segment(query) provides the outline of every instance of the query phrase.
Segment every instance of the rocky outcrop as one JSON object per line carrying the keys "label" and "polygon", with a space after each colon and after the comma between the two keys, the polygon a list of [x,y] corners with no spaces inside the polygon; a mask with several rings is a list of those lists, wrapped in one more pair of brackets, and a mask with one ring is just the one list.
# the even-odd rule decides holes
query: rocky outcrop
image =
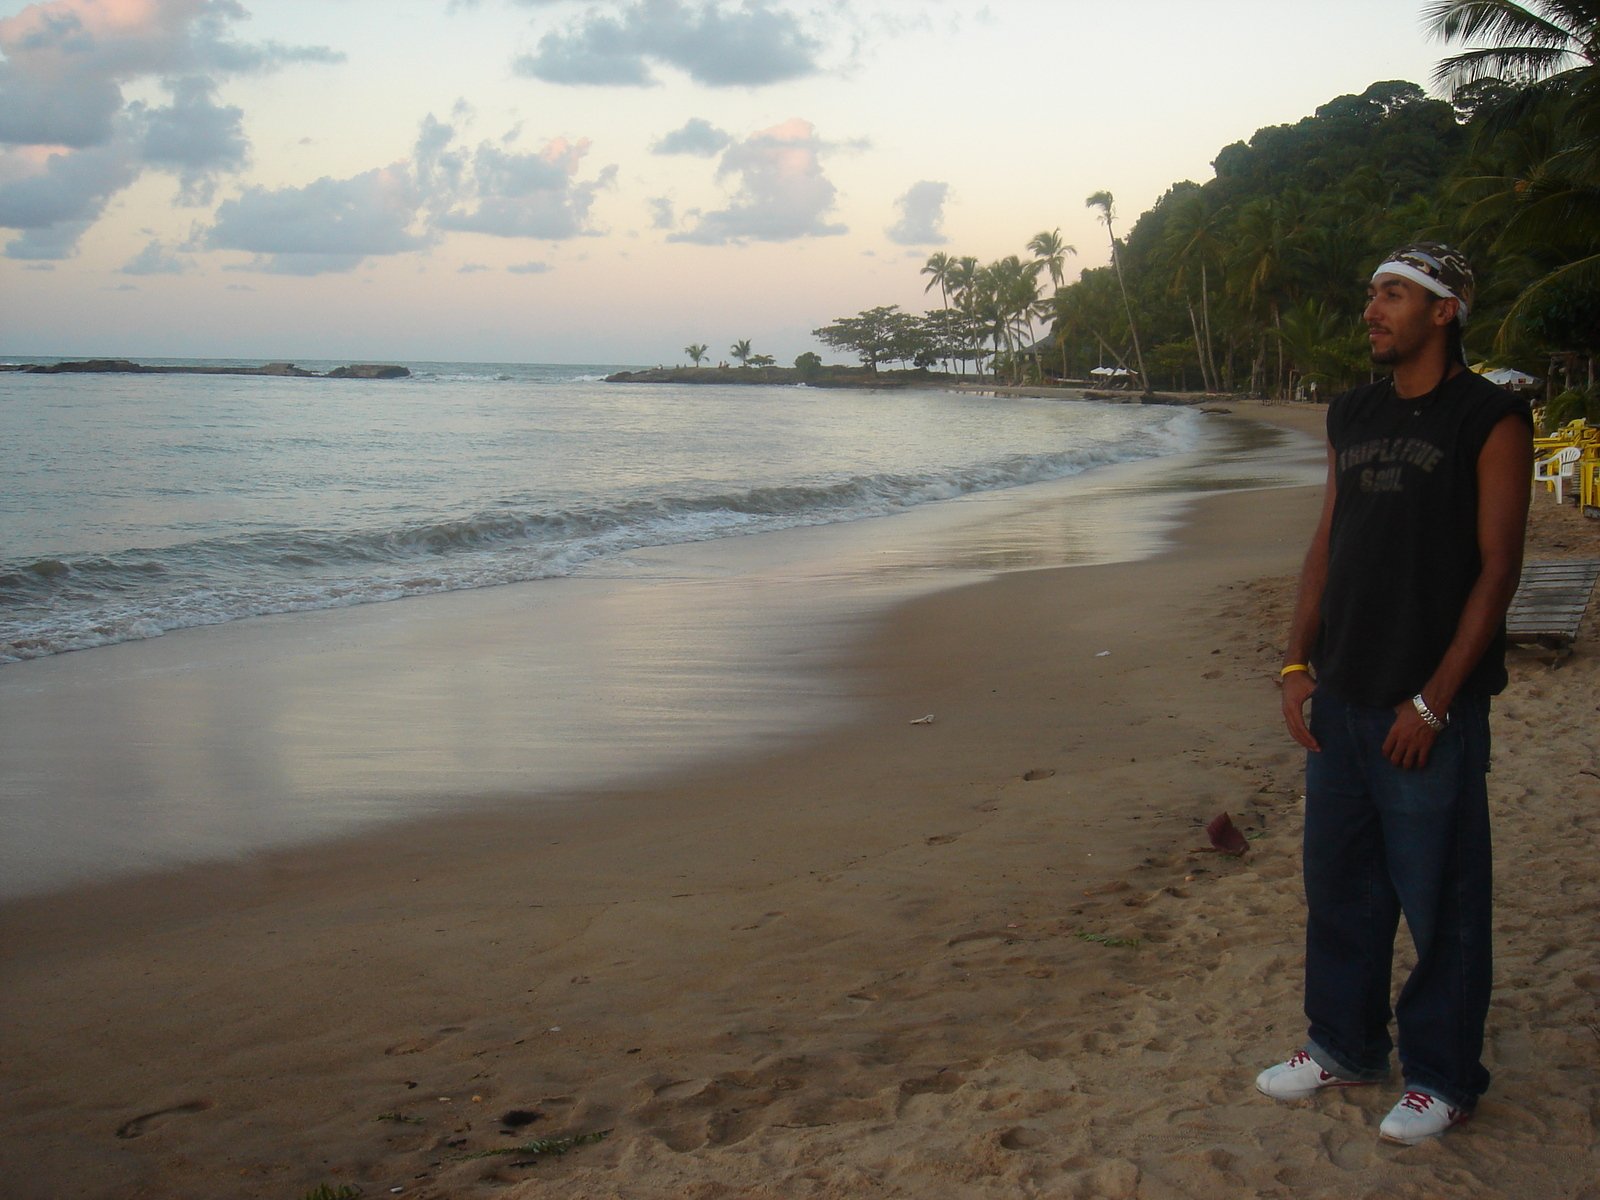
{"label": "rocky outcrop", "polygon": [[2,369],[37,374],[96,373],[183,374],[317,378],[390,379],[410,377],[411,372],[402,365],[361,364],[339,367],[324,373],[304,369],[287,362],[276,362],[257,367],[227,366],[147,365],[120,359],[93,359],[40,365],[24,364],[8,366]]}
{"label": "rocky outcrop", "polygon": [[154,369],[125,360],[102,359],[41,365],[23,365],[15,369],[28,373],[48,374],[65,373],[145,373]]}
{"label": "rocky outcrop", "polygon": [[373,364],[359,364],[332,369],[327,373],[326,378],[379,379],[407,378],[410,374],[408,369],[402,366]]}

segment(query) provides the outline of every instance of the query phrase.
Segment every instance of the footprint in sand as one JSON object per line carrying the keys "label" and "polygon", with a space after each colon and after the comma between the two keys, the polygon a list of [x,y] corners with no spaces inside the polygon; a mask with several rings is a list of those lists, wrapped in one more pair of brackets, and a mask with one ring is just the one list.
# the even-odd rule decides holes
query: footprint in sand
{"label": "footprint in sand", "polygon": [[757,920],[749,924],[737,927],[739,929],[745,931],[758,929],[773,921],[783,918],[786,914],[782,911],[772,911],[764,914]]}
{"label": "footprint in sand", "polygon": [[1006,1131],[999,1136],[999,1143],[1002,1148],[1015,1151],[1032,1149],[1048,1143],[1048,1136],[1040,1130],[1018,1127]]}
{"label": "footprint in sand", "polygon": [[385,1049],[385,1054],[389,1056],[399,1056],[420,1053],[432,1048],[453,1035],[464,1032],[464,1027],[456,1026],[442,1027],[433,1035],[424,1035],[394,1044]]}
{"label": "footprint in sand", "polygon": [[1022,779],[1029,782],[1039,781],[1053,777],[1056,773],[1055,768],[1035,768],[1028,771],[1023,774]]}
{"label": "footprint in sand", "polygon": [[872,1008],[881,998],[877,995],[864,989],[847,994],[844,999],[850,1002],[851,1007],[847,1011],[823,1014],[823,1019],[832,1021],[853,1019],[862,1015]]}
{"label": "footprint in sand", "polygon": [[157,1127],[168,1117],[202,1112],[212,1107],[212,1101],[200,1099],[149,1112],[126,1121],[116,1131],[116,1137],[123,1139],[138,1138],[151,1129]]}
{"label": "footprint in sand", "polygon": [[721,1096],[714,1081],[706,1079],[677,1080],[666,1083],[654,1088],[653,1095],[655,1099],[665,1101],[679,1101],[694,1097],[708,1098],[713,1101]]}
{"label": "footprint in sand", "polygon": [[932,1074],[903,1080],[898,1087],[898,1097],[895,1107],[897,1114],[903,1113],[906,1107],[918,1097],[926,1095],[947,1095],[958,1089],[965,1081],[965,1075],[958,1071],[943,1069]]}

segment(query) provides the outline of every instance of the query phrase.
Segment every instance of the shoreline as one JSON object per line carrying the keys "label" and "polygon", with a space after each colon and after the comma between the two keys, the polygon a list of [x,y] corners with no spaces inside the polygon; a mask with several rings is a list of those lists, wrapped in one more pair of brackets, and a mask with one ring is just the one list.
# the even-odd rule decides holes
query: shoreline
{"label": "shoreline", "polygon": [[[1188,1196],[1384,1194],[1547,1197],[1589,1186],[1600,1081],[1582,1047],[1600,998],[1595,972],[1594,794],[1549,794],[1548,779],[1594,760],[1594,717],[1550,694],[1556,685],[1594,688],[1593,634],[1560,676],[1522,656],[1495,733],[1509,753],[1492,780],[1503,841],[1502,957],[1489,1055],[1498,1080],[1474,1124],[1436,1145],[1395,1153],[1374,1140],[1387,1093],[1288,1107],[1253,1095],[1252,1074],[1298,1038],[1298,755],[1276,726],[1275,642],[1319,489],[1202,496],[1171,551],[1136,563],[1019,572],[914,599],[875,624],[851,671],[864,708],[854,722],[767,755],[559,806],[533,821],[511,815],[448,818],[216,867],[0,906],[8,1032],[0,1131],[18,1200],[61,1194],[115,1197],[297,1196],[323,1183],[417,1196]],[[608,1129],[607,1140],[531,1166],[463,1153]],[[1224,809],[1256,840],[1242,861],[1200,852],[1204,821]],[[1532,865],[1553,859],[1577,873],[1556,880]],[[513,1134],[501,1116],[541,1113]]]}

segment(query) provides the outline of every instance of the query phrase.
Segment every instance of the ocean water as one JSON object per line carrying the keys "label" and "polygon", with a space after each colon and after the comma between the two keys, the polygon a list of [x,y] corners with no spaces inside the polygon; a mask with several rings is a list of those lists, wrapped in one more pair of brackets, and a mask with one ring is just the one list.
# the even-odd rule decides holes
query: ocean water
{"label": "ocean water", "polygon": [[1202,417],[1186,409],[1001,398],[931,390],[873,391],[727,386],[606,384],[617,365],[417,363],[409,380],[377,381],[178,375],[0,375],[0,621],[0,665],[149,638],[184,628],[535,580],[627,574],[631,555],[652,548],[889,515],[943,500],[1077,475],[1094,467],[1181,453],[1199,442]]}
{"label": "ocean water", "polygon": [[1316,442],[1183,409],[999,398],[950,393],[604,384],[610,366],[412,363],[413,379],[374,382],[204,376],[0,376],[0,732],[0,901],[153,872],[221,864],[391,825],[495,812],[533,829],[548,811],[601,812],[611,792],[710,763],[752,763],[826,730],[877,718],[860,648],[891,604],[1009,570],[1130,560],[1158,552],[1190,503],[1206,492],[1318,482],[1324,469]]}

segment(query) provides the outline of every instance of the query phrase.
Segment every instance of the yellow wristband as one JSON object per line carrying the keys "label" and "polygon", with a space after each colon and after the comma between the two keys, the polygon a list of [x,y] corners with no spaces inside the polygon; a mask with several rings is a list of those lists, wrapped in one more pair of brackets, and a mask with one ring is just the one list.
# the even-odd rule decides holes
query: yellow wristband
{"label": "yellow wristband", "polygon": [[1282,668],[1280,672],[1280,679],[1285,678],[1292,673],[1301,672],[1310,673],[1310,668],[1308,664],[1302,663],[1293,663]]}

